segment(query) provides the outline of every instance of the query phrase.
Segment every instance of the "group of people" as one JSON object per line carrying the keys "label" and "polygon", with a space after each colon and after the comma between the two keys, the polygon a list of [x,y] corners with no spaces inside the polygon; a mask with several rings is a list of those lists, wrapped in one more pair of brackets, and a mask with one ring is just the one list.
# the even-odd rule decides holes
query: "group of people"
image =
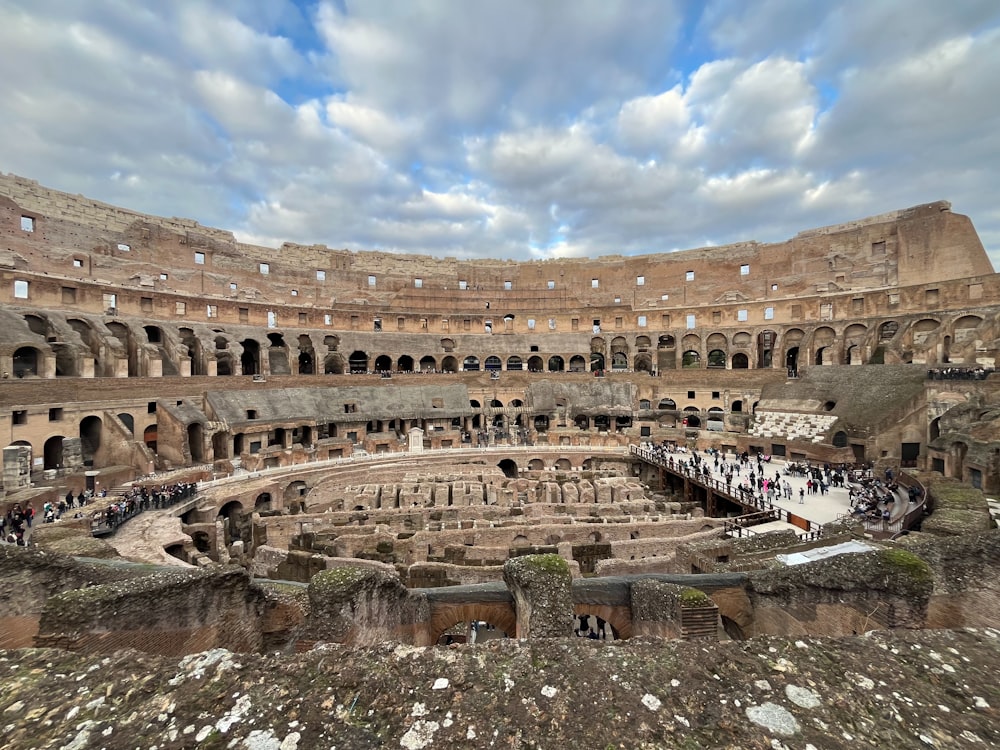
{"label": "group of people", "polygon": [[0,536],[6,543],[26,546],[26,530],[31,528],[35,512],[30,504],[22,508],[21,503],[15,503],[4,516],[0,516]]}
{"label": "group of people", "polygon": [[95,529],[103,527],[107,529],[115,529],[123,522],[145,510],[165,508],[194,495],[197,488],[197,483],[180,482],[154,487],[142,485],[132,487],[118,499],[111,503],[105,510],[96,512],[92,518],[92,524]]}
{"label": "group of people", "polygon": [[934,368],[928,370],[928,378],[934,380],[985,380],[990,374],[994,372],[994,368],[989,368],[981,367],[958,367]]}

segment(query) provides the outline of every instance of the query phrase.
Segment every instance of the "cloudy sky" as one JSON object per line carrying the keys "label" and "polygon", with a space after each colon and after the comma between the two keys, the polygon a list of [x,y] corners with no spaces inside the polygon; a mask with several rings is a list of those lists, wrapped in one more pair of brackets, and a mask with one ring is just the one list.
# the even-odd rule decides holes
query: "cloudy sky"
{"label": "cloudy sky", "polygon": [[1000,269],[1000,3],[996,0],[626,0],[0,0],[0,168],[55,187],[154,214],[185,217],[235,232],[240,239],[277,247],[284,240],[447,256],[525,259],[669,251],[744,240],[779,241],[803,230],[943,198],[972,219]]}

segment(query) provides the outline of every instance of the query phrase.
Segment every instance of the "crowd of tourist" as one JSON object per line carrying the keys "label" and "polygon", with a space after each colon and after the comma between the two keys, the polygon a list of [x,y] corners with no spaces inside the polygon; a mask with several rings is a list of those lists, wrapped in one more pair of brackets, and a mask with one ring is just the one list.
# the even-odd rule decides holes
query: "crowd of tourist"
{"label": "crowd of tourist", "polygon": [[197,483],[179,482],[154,487],[142,485],[134,486],[104,509],[95,513],[92,517],[92,525],[95,530],[114,530],[123,522],[146,510],[166,508],[193,496],[197,489]]}
{"label": "crowd of tourist", "polygon": [[928,370],[928,378],[934,380],[985,380],[988,376],[994,372],[994,368],[988,367],[959,367],[933,368]]}

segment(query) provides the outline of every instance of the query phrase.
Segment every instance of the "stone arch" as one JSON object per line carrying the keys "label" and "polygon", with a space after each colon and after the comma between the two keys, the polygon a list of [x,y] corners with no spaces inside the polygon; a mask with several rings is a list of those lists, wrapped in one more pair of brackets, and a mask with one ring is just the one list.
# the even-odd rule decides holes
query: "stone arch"
{"label": "stone arch", "polygon": [[546,432],[549,428],[549,417],[546,415],[536,415],[533,420],[534,429],[538,432]]}
{"label": "stone arch", "polygon": [[360,350],[356,350],[350,354],[348,360],[349,370],[351,374],[363,374],[368,372],[369,357],[366,352]]}
{"label": "stone arch", "polygon": [[483,363],[484,370],[491,372],[498,372],[502,370],[502,361],[497,355],[491,355],[486,358]]}
{"label": "stone arch", "polygon": [[676,403],[673,399],[667,398],[662,398],[659,402],[657,408],[663,410],[676,410]]}
{"label": "stone arch", "polygon": [[273,511],[272,502],[272,495],[268,492],[264,492],[257,495],[255,499],[254,510],[257,513]]}
{"label": "stone arch", "polygon": [[636,355],[634,365],[635,372],[652,372],[653,368],[651,355],[647,353],[641,353]]}
{"label": "stone arch", "polygon": [[590,345],[590,351],[593,353],[604,353],[606,349],[606,340],[602,337],[596,336],[591,338]]}
{"label": "stone arch", "polygon": [[329,352],[334,352],[338,351],[340,343],[339,336],[335,335],[326,335],[324,338],[324,345]]}
{"label": "stone arch", "polygon": [[117,414],[117,417],[122,423],[129,431],[129,432],[134,434],[134,418],[131,413],[124,412]]}
{"label": "stone arch", "polygon": [[726,365],[726,354],[724,350],[720,349],[714,349],[710,351],[709,350],[706,361],[706,365],[708,368],[719,369],[725,369]]}
{"label": "stone arch", "polygon": [[956,332],[959,330],[965,330],[978,328],[983,321],[982,317],[975,315],[966,315],[957,319],[954,323],[953,328]]}
{"label": "stone arch", "polygon": [[436,603],[431,606],[431,617],[428,626],[429,644],[436,644],[445,633],[459,623],[468,622],[486,622],[510,637],[516,637],[517,621],[516,613],[512,604],[508,602],[469,602],[471,603],[453,604]]}
{"label": "stone arch", "polygon": [[388,355],[384,354],[376,357],[373,368],[375,372],[390,372],[392,369],[392,358]]}
{"label": "stone arch", "polygon": [[534,355],[528,358],[528,370],[531,372],[544,372],[544,361],[539,355]]}
{"label": "stone arch", "polygon": [[837,361],[833,348],[836,341],[836,333],[833,328],[826,326],[821,326],[814,331],[813,335],[814,365],[828,365],[835,364]]}
{"label": "stone arch", "polygon": [[85,465],[93,465],[94,459],[102,444],[102,440],[103,422],[100,417],[94,415],[90,415],[81,420],[79,428],[79,434],[81,445],[81,454]]}
{"label": "stone arch", "polygon": [[48,333],[48,324],[47,319],[35,314],[25,314],[23,317],[27,325],[31,332],[43,338],[47,339]]}
{"label": "stone arch", "polygon": [[611,369],[619,371],[627,370],[629,363],[627,354],[623,352],[615,352],[612,357]]}
{"label": "stone arch", "polygon": [[700,367],[700,355],[698,351],[691,349],[683,352],[682,359],[682,368],[696,368]]}
{"label": "stone arch", "polygon": [[705,343],[707,349],[720,349],[725,350],[728,346],[728,338],[723,334],[718,332],[714,332],[707,337]]}
{"label": "stone arch", "polygon": [[504,458],[497,465],[504,475],[506,477],[512,479],[516,479],[518,475],[518,467],[515,461],[509,458]]}
{"label": "stone arch", "polygon": [[34,347],[27,346],[16,349],[13,354],[12,373],[15,378],[33,377],[39,375],[39,363],[41,360],[41,354],[39,350]]}
{"label": "stone arch", "polygon": [[462,371],[480,371],[480,359],[474,355],[469,355],[464,358],[462,366]]}
{"label": "stone arch", "polygon": [[506,369],[509,371],[521,371],[523,368],[523,363],[522,358],[516,355],[513,355],[508,358],[506,365]]}
{"label": "stone arch", "polygon": [[308,375],[315,374],[316,370],[315,363],[315,352],[311,338],[306,334],[300,334],[297,341],[298,355],[298,373]]}
{"label": "stone arch", "polygon": [[151,344],[164,344],[163,330],[158,326],[154,325],[144,325],[143,329],[147,337],[147,341]]}
{"label": "stone arch", "polygon": [[308,491],[308,486],[306,482],[302,480],[294,480],[287,485],[282,492],[282,496],[285,507],[291,507],[295,506],[297,508]]}
{"label": "stone arch", "polygon": [[397,359],[396,366],[396,372],[409,373],[414,371],[414,358],[409,355],[402,355]]}
{"label": "stone arch", "polygon": [[565,361],[561,355],[554,355],[549,358],[547,371],[554,372],[562,372],[565,368]]}
{"label": "stone arch", "polygon": [[419,364],[421,372],[434,372],[437,368],[437,362],[435,358],[429,354],[420,358]]}
{"label": "stone arch", "polygon": [[529,470],[534,471],[540,471],[544,470],[545,466],[544,461],[539,458],[536,458],[529,460],[528,465]]}
{"label": "stone arch", "polygon": [[594,372],[602,371],[606,369],[606,362],[604,354],[599,352],[593,352],[590,356],[590,370]]}
{"label": "stone arch", "polygon": [[848,437],[846,432],[842,430],[835,433],[832,439],[832,446],[840,448],[844,448],[848,446]]}
{"label": "stone arch", "polygon": [[456,357],[450,355],[443,358],[441,365],[441,370],[446,373],[454,373],[458,371],[458,362]]}
{"label": "stone arch", "polygon": [[568,458],[563,457],[558,459],[554,462],[554,467],[561,471],[570,471],[572,468],[572,464]]}
{"label": "stone arch", "polygon": [[741,352],[733,353],[731,365],[732,369],[749,369],[749,359],[746,353]]}
{"label": "stone arch", "polygon": [[587,372],[587,360],[581,355],[573,355],[569,361],[569,372]]}
{"label": "stone arch", "polygon": [[143,432],[143,442],[151,451],[155,453],[157,449],[157,426],[154,424],[146,427]]}
{"label": "stone arch", "polygon": [[759,332],[757,336],[757,369],[767,369],[773,367],[773,356],[777,338],[777,334],[772,329],[766,329]]}
{"label": "stone arch", "polygon": [[243,375],[254,375],[261,374],[260,345],[255,339],[247,338],[241,342],[243,349],[240,359],[241,371]]}
{"label": "stone arch", "polygon": [[58,469],[63,468],[63,446],[64,436],[58,435],[50,437],[46,440],[43,446],[43,465],[44,469]]}
{"label": "stone arch", "polygon": [[445,337],[440,340],[440,346],[446,353],[450,353],[454,351],[455,347],[455,343],[453,339]]}
{"label": "stone arch", "polygon": [[190,362],[190,374],[193,376],[201,376],[207,374],[207,368],[205,362],[203,348],[200,341],[195,334],[192,328],[183,327],[178,330],[181,343],[187,350],[188,358]]}
{"label": "stone arch", "polygon": [[332,374],[339,375],[344,374],[344,362],[342,356],[336,353],[328,353],[324,359],[324,374]]}
{"label": "stone arch", "polygon": [[647,335],[640,335],[636,337],[635,344],[636,348],[641,351],[651,348],[651,338]]}

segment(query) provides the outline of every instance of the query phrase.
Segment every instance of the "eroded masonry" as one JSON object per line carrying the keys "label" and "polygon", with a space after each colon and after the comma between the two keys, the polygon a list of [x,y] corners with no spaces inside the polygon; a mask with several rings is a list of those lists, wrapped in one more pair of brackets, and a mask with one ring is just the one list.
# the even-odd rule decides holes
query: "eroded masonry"
{"label": "eroded masonry", "polygon": [[[4,565],[44,582],[6,618],[7,645],[43,644],[98,651],[119,645],[183,654],[217,645],[240,650],[391,639],[420,644],[564,632],[607,640],[642,635],[703,638],[995,624],[998,577],[958,573],[995,566],[995,528],[986,494],[1000,491],[1000,414],[997,410],[1000,282],[970,221],[943,201],[804,232],[789,240],[632,257],[539,261],[468,261],[286,244],[277,250],[238,243],[231,233],[184,220],[141,215],[4,174],[0,179],[0,429],[4,434],[4,506],[57,507],[64,494],[92,491],[93,503],[33,529],[36,545],[80,557],[125,556],[187,571],[89,567],[10,554]],[[844,513],[819,520],[779,501],[791,475],[843,490]],[[168,507],[155,498],[163,484],[199,481],[197,492]],[[798,568],[779,562],[791,554],[830,556]],[[866,513],[850,485],[877,495]],[[142,516],[118,525],[126,504]]]}

